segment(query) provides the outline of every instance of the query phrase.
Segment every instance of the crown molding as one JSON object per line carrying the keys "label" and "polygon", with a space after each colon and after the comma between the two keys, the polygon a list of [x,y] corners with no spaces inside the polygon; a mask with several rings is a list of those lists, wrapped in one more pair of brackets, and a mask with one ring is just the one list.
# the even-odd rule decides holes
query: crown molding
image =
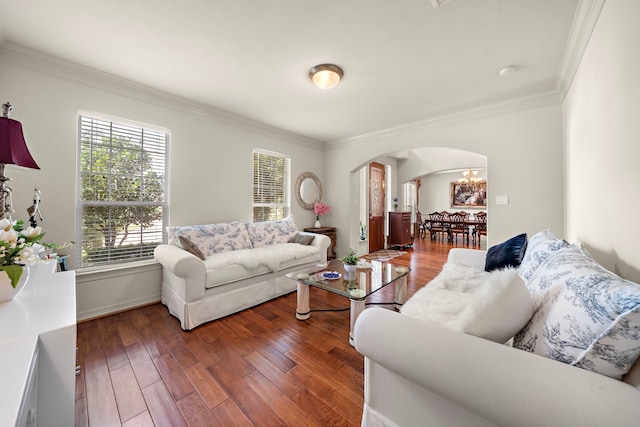
{"label": "crown molding", "polygon": [[8,42],[0,44],[0,63],[6,64],[71,82],[116,95],[130,98],[167,109],[210,119],[235,127],[311,148],[322,149],[323,144],[319,141],[258,122],[254,120],[205,105],[156,89],[75,63]]}
{"label": "crown molding", "polygon": [[596,24],[600,13],[606,0],[579,0],[574,19],[568,37],[561,63],[555,90],[529,97],[499,103],[464,107],[453,112],[441,112],[425,120],[410,124],[348,138],[332,141],[326,144],[326,149],[335,149],[350,145],[360,145],[375,140],[404,135],[439,126],[451,125],[508,113],[562,103],[568,91]]}
{"label": "crown molding", "polygon": [[573,23],[571,27],[560,67],[556,90],[560,95],[563,102],[571,85],[588,44],[602,9],[607,0],[579,0]]}
{"label": "crown molding", "polygon": [[336,149],[348,146],[356,146],[391,137],[396,137],[419,132],[432,128],[454,125],[531,109],[554,105],[559,105],[561,102],[558,92],[552,91],[530,96],[497,103],[459,109],[453,112],[439,114],[418,122],[378,131],[340,140],[336,140],[326,144],[327,149]]}

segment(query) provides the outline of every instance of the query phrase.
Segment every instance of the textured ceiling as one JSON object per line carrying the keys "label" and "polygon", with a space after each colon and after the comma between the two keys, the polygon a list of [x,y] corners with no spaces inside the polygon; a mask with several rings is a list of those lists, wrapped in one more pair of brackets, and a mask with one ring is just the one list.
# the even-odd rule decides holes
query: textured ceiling
{"label": "textured ceiling", "polygon": [[[456,111],[552,91],[557,89],[559,68],[579,0],[451,0],[434,9],[430,0],[327,0],[320,2],[293,0],[236,0],[230,1],[124,0],[95,1],[81,0],[42,0],[14,1],[0,0],[0,40],[33,49],[206,105],[321,141],[334,141],[412,123]],[[308,70],[314,65],[327,62],[338,64],[345,70],[344,80],[333,90],[317,90],[308,77]],[[517,71],[503,78],[497,71],[507,65],[517,65]]]}

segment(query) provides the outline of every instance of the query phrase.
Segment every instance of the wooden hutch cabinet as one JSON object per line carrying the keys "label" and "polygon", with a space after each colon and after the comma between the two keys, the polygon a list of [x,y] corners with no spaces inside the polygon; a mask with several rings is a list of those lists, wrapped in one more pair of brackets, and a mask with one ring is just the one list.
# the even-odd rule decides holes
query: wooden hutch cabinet
{"label": "wooden hutch cabinet", "polygon": [[388,247],[404,247],[412,245],[411,224],[411,212],[389,212],[389,228]]}

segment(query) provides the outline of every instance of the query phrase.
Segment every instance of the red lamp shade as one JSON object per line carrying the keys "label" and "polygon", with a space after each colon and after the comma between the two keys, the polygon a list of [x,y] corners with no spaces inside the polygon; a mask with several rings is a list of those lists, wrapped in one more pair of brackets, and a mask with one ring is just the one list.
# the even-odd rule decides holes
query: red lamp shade
{"label": "red lamp shade", "polygon": [[21,122],[5,117],[0,117],[0,164],[11,164],[34,169],[40,169],[30,153],[27,146],[23,134]]}

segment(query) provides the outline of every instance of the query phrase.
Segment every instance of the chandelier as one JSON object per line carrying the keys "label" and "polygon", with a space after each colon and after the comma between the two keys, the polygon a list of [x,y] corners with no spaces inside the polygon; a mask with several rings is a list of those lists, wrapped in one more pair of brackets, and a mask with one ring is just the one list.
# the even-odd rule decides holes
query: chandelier
{"label": "chandelier", "polygon": [[464,185],[470,185],[477,184],[483,181],[482,177],[478,177],[479,171],[469,169],[462,172],[463,176],[458,179],[458,183]]}

